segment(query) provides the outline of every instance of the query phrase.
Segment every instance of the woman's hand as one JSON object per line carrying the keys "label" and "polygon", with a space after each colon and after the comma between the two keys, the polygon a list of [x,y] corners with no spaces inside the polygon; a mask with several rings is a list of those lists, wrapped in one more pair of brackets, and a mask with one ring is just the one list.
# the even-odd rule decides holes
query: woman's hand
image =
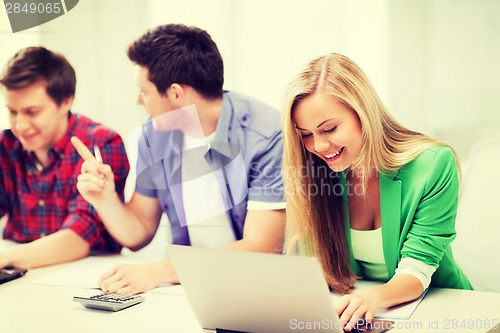
{"label": "woman's hand", "polygon": [[379,306],[380,302],[379,294],[376,288],[372,288],[355,293],[344,295],[337,305],[336,309],[340,319],[340,322],[345,325],[344,329],[348,332],[355,328],[359,320],[363,319],[367,322],[371,322],[375,315],[376,310]]}
{"label": "woman's hand", "polygon": [[387,283],[363,290],[352,294],[348,294],[343,297],[337,305],[337,312],[341,322],[346,324],[345,330],[350,332],[360,319],[364,319],[367,323],[372,321],[378,308],[386,308],[410,301],[419,297],[423,291],[422,282],[412,275],[406,274],[396,274]]}

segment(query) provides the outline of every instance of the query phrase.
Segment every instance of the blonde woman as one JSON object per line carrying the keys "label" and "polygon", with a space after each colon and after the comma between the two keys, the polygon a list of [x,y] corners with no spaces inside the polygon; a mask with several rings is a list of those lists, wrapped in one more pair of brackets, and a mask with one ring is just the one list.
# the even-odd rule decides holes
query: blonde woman
{"label": "blonde woman", "polygon": [[[322,264],[327,281],[334,290],[346,294],[336,308],[348,331],[358,319],[372,320],[376,309],[392,306],[418,298],[429,285],[438,287],[471,289],[471,285],[453,259],[450,244],[455,237],[455,222],[459,185],[457,161],[454,151],[448,146],[420,133],[409,130],[398,123],[388,112],[363,71],[351,59],[339,54],[330,54],[311,61],[287,87],[283,105],[284,171],[287,207],[287,227],[285,252],[317,256]],[[353,284],[358,277],[386,282],[376,287],[351,294]]]}

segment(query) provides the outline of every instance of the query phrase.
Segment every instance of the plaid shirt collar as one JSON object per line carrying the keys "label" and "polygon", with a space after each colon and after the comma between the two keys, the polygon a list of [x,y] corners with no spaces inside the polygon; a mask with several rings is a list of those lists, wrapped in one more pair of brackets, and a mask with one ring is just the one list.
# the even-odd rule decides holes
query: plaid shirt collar
{"label": "plaid shirt collar", "polygon": [[68,112],[68,121],[67,128],[62,137],[55,143],[53,147],[49,149],[48,155],[52,160],[52,156],[59,156],[65,152],[66,147],[68,147],[68,143],[74,131],[73,130],[75,126],[76,120],[76,116],[74,115],[70,112]]}

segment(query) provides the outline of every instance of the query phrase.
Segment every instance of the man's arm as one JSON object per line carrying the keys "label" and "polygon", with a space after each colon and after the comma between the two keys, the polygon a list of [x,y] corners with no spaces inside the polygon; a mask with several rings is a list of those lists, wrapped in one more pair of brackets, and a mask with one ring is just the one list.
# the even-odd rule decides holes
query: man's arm
{"label": "man's arm", "polygon": [[104,200],[97,202],[94,206],[109,233],[121,244],[134,251],[141,249],[148,244],[153,239],[159,224],[162,213],[162,210],[157,199],[145,196],[135,192],[129,202],[125,206],[120,200],[117,195],[111,200]]}
{"label": "man's arm", "polygon": [[[170,260],[160,260],[152,262],[138,265],[128,264],[122,264],[105,273],[101,278],[99,284],[104,292],[115,292],[135,294],[143,292],[157,287],[163,283],[180,283]],[[247,251],[280,253],[282,249],[285,223],[285,215],[284,210],[251,210],[247,212],[245,223],[243,239],[237,241],[224,246],[225,249]]]}
{"label": "man's arm", "polygon": [[157,199],[135,193],[127,205],[123,204],[115,190],[114,175],[110,165],[99,163],[85,145],[78,138],[74,137],[71,140],[73,145],[84,160],[81,170],[81,174],[78,177],[77,189],[87,202],[91,203],[94,207],[102,220],[109,233],[121,244],[133,250],[137,250],[143,247],[149,243],[153,237],[157,229],[161,217],[162,211]]}
{"label": "man's arm", "polygon": [[243,238],[242,239],[224,246],[224,248],[234,250],[261,252],[280,253],[283,245],[285,224],[285,214],[284,210],[248,210],[244,226]]}
{"label": "man's arm", "polygon": [[31,268],[50,265],[80,259],[88,255],[90,248],[89,244],[81,237],[71,230],[64,229],[29,243],[16,245],[0,252],[0,267],[4,267],[10,265],[21,268]]}

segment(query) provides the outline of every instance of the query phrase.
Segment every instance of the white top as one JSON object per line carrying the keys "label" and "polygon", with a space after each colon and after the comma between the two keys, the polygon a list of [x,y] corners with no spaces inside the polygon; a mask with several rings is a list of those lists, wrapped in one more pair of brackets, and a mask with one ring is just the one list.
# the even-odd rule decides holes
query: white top
{"label": "white top", "polygon": [[[230,207],[226,207],[223,200],[223,194],[225,190],[220,188],[220,183],[217,179],[215,173],[212,173],[190,180],[183,179],[182,186],[182,192],[186,221],[191,245],[203,247],[216,247],[236,241],[236,239],[229,214]],[[208,136],[203,138],[195,138],[185,135],[184,140],[183,151],[205,146],[207,152],[211,144],[215,137],[215,132]],[[271,202],[247,201],[247,210],[276,210],[285,208],[285,202],[275,203]],[[184,159],[183,154],[182,171],[183,177],[187,174],[185,171],[188,166]],[[202,163],[209,163],[203,160]]]}
{"label": "white top", "polygon": [[[360,230],[350,229],[351,235],[351,240],[354,258],[357,260],[365,276],[370,279],[383,280],[387,280],[389,277],[383,251],[382,227],[374,230]],[[411,258],[402,258],[399,263],[394,275],[405,274],[414,276],[421,282],[424,289],[428,287],[431,281],[432,274],[435,272],[436,268],[421,261]]]}
{"label": "white top", "polygon": [[380,228],[373,230],[359,230],[351,229],[351,241],[354,257],[358,262],[366,278],[376,280],[387,280],[389,276],[383,252],[382,229]]}
{"label": "white top", "polygon": [[[182,169],[183,178],[182,187],[182,192],[185,215],[191,244],[193,246],[208,247],[216,247],[233,242],[236,240],[232,226],[229,219],[227,209],[224,203],[220,187],[217,178],[213,172],[195,179],[187,180],[183,177],[188,173],[185,171],[188,166],[183,157],[187,154],[183,154]],[[209,148],[209,144],[215,136],[215,132],[209,136],[198,139],[185,135],[184,142],[183,151],[200,147],[205,146],[207,152]]]}
{"label": "white top", "polygon": [[382,240],[382,229],[380,228],[373,230],[357,230],[351,228],[351,239],[354,257],[357,260],[381,264],[385,264],[385,260],[383,251]]}

